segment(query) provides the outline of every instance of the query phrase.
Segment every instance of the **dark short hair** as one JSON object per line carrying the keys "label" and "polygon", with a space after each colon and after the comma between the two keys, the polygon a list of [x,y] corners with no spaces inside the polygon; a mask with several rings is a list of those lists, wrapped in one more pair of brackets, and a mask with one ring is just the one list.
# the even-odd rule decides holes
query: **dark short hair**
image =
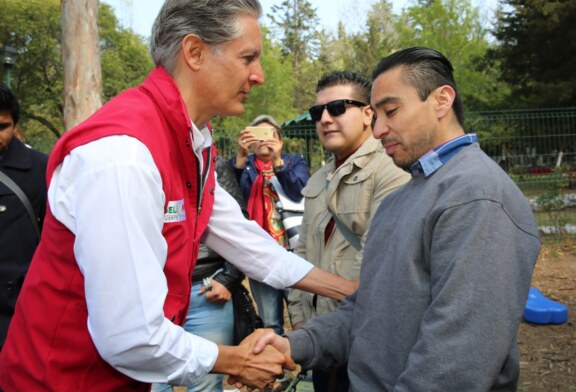
{"label": "dark short hair", "polygon": [[362,74],[344,71],[333,71],[322,76],[316,86],[316,93],[317,93],[327,88],[342,85],[349,85],[353,87],[356,101],[357,100],[365,102],[369,105],[372,84],[370,80]]}
{"label": "dark short hair", "polygon": [[18,124],[19,119],[20,115],[20,110],[18,100],[14,94],[11,90],[4,86],[0,86],[0,112],[6,112],[10,113],[14,123],[14,125]]}
{"label": "dark short hair", "polygon": [[373,71],[372,78],[374,80],[381,74],[393,68],[401,66],[403,69],[403,74],[410,85],[416,89],[422,101],[426,100],[432,91],[437,88],[444,85],[448,85],[452,87],[456,93],[453,104],[453,108],[457,119],[461,126],[464,127],[464,115],[462,101],[457,89],[453,74],[453,68],[450,62],[444,55],[437,51],[429,48],[419,47],[410,47],[396,52],[382,59]]}

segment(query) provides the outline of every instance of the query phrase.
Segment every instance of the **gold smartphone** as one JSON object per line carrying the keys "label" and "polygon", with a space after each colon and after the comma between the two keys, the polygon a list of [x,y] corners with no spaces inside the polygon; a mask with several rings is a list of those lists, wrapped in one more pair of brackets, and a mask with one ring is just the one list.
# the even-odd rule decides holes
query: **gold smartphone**
{"label": "gold smartphone", "polygon": [[245,128],[251,132],[258,140],[267,140],[274,139],[274,128],[272,127],[263,127],[253,126],[249,126]]}

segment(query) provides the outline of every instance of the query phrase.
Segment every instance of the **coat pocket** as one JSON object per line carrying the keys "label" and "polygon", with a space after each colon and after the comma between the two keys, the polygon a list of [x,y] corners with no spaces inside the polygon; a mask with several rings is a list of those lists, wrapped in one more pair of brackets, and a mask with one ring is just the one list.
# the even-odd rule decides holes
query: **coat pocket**
{"label": "coat pocket", "polygon": [[358,172],[350,174],[341,180],[341,184],[339,186],[336,207],[338,214],[344,214],[356,213],[363,214],[369,212],[373,195],[374,179],[372,175],[373,173],[373,168],[369,168]]}

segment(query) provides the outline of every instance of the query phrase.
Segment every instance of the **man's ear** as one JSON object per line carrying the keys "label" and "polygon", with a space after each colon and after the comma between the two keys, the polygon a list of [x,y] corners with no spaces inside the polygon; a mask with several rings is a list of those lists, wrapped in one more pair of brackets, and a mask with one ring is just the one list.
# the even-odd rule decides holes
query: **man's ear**
{"label": "man's ear", "polygon": [[371,127],[373,115],[373,111],[371,107],[369,106],[367,106],[362,109],[363,117],[363,119],[364,127],[367,128]]}
{"label": "man's ear", "polygon": [[204,51],[208,48],[204,41],[197,36],[192,34],[189,34],[183,38],[182,42],[182,46],[181,55],[184,61],[188,66],[191,70],[196,71],[198,70],[203,60],[204,56]]}
{"label": "man's ear", "polygon": [[437,117],[442,118],[446,116],[448,112],[452,109],[456,94],[455,90],[451,86],[447,85],[444,85],[436,89],[434,93],[435,97],[435,102]]}

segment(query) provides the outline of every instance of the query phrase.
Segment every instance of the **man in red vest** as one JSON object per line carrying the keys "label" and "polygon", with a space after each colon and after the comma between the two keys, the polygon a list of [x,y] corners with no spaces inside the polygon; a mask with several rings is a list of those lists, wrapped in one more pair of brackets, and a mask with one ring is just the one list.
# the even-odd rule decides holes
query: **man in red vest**
{"label": "man in red vest", "polygon": [[125,91],[59,140],[51,154],[47,169],[48,203],[42,238],[25,281],[0,359],[0,388],[11,391],[148,391],[151,382],[188,385],[209,372],[230,374],[243,383],[261,389],[294,363],[271,347],[259,356],[253,355],[251,339],[236,347],[219,345],[185,332],[182,326],[188,309],[191,280],[200,240],[241,269],[247,275],[277,288],[292,286],[339,299],[353,291],[356,284],[312,267],[309,263],[278,246],[256,223],[245,220],[236,202],[214,180],[215,153],[209,122],[212,117],[240,115],[251,88],[265,82],[260,62],[262,43],[258,19],[262,10],[257,0],[167,0],[155,21],[150,48],[156,66],[141,86]]}

